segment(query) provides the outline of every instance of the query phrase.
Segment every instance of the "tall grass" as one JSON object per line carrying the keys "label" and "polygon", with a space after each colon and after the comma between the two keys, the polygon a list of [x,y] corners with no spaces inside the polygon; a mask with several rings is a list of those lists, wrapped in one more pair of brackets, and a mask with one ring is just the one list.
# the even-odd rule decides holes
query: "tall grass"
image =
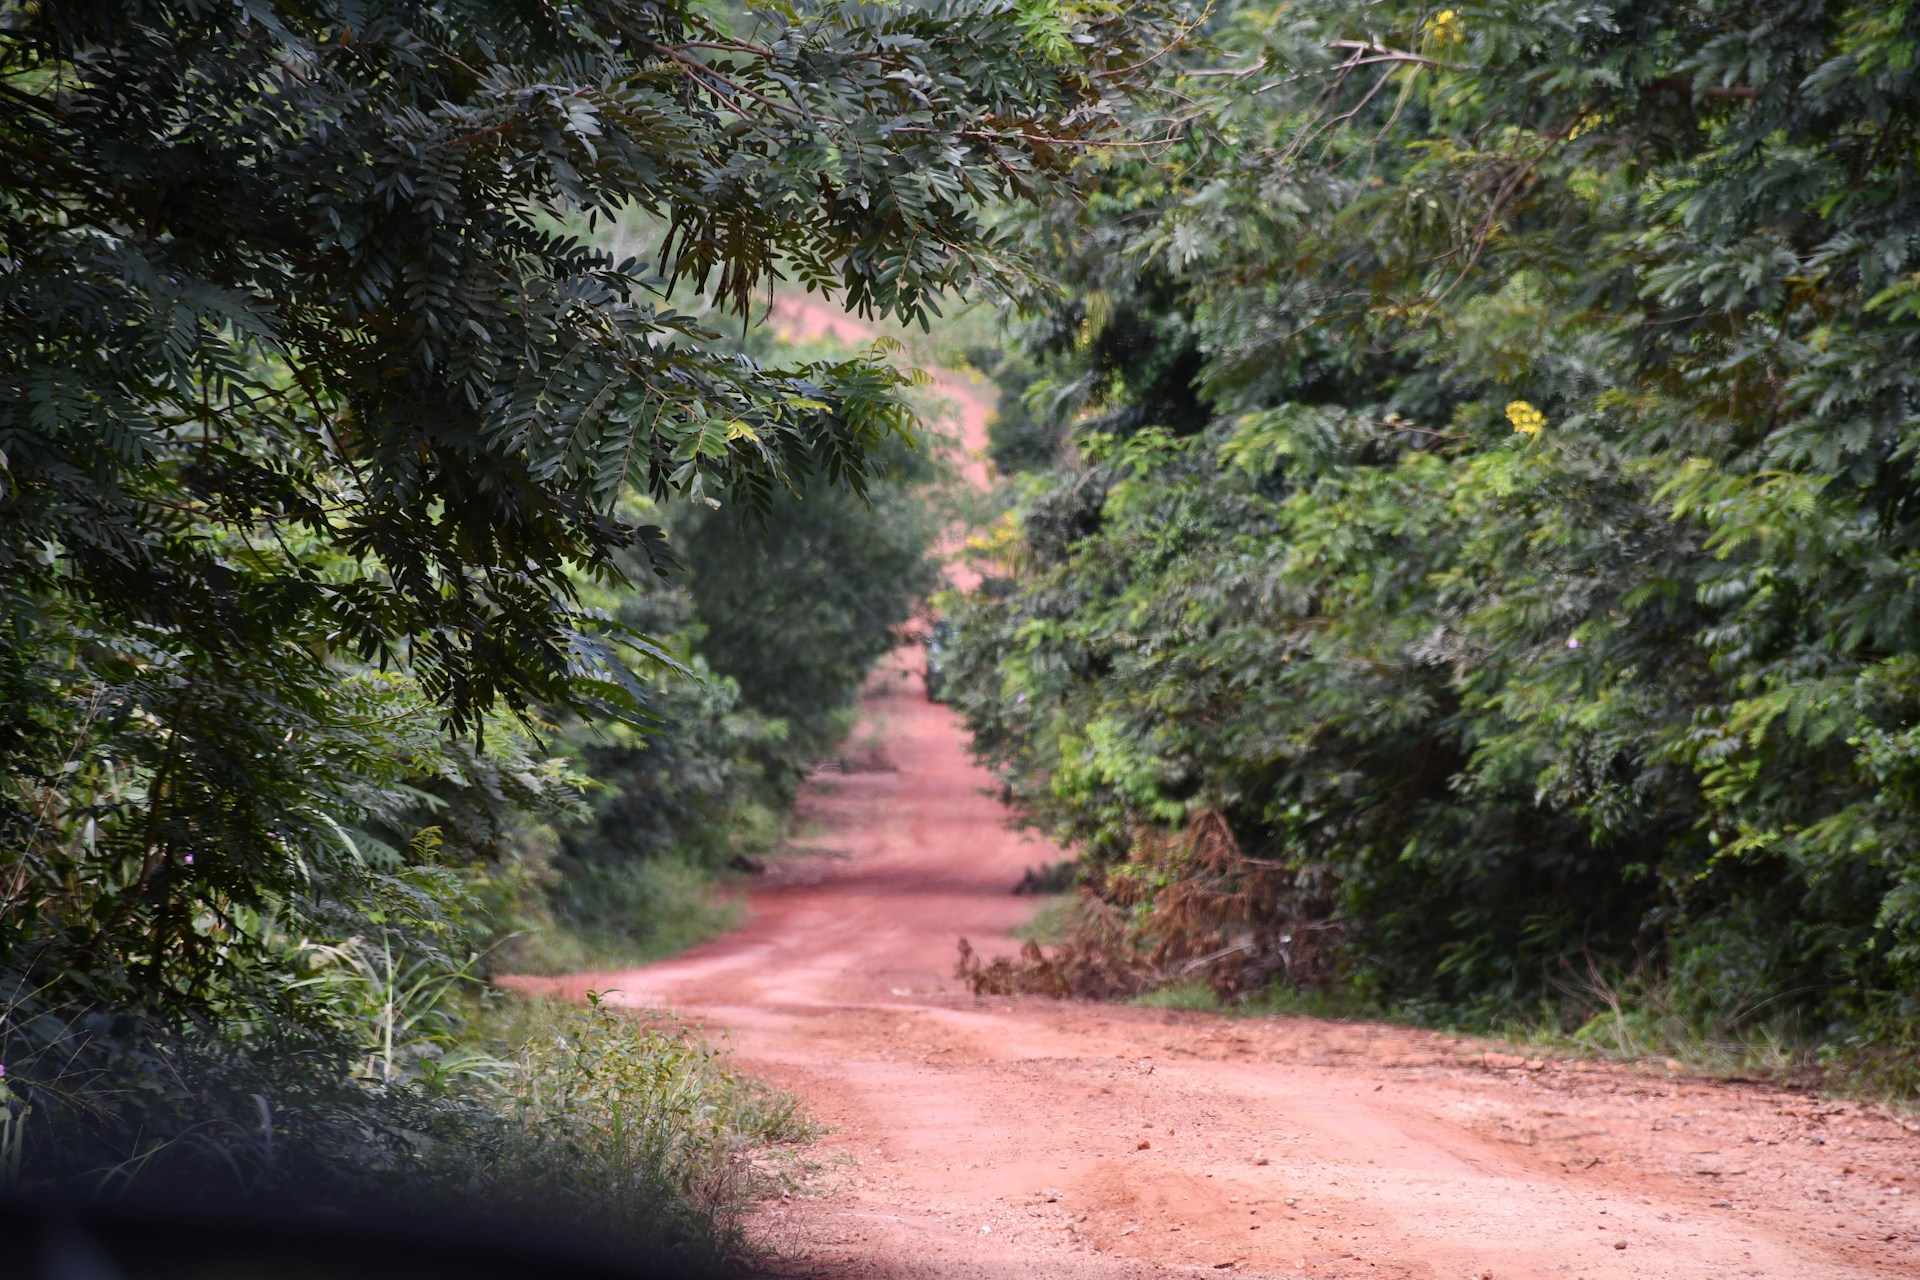
{"label": "tall grass", "polygon": [[1778,1081],[1913,1107],[1920,1096],[1920,1048],[1911,1029],[1869,1024],[1811,1026],[1799,1011],[1777,1012],[1781,998],[1763,996],[1729,999],[1721,989],[1679,973],[1656,980],[1612,978],[1596,970],[1562,989],[1563,1000],[1533,1016],[1512,1019],[1501,1028],[1512,1039],[1624,1061],[1675,1061],[1708,1074]]}
{"label": "tall grass", "polygon": [[521,973],[550,974],[638,965],[664,959],[738,926],[745,912],[738,898],[727,891],[726,873],[695,857],[665,855],[610,863],[581,862],[570,867],[549,896],[549,916],[509,943],[501,959]]}
{"label": "tall grass", "polygon": [[[42,1037],[67,1066],[0,1076],[0,1187],[105,1195],[124,1189],[222,1204],[248,1199],[373,1207],[386,1214],[481,1216],[576,1236],[671,1263],[689,1274],[718,1274],[746,1250],[743,1215],[756,1198],[784,1188],[796,1167],[791,1145],[813,1135],[813,1126],[790,1095],[735,1072],[716,1049],[676,1024],[621,1014],[595,1000],[584,1006],[535,1001],[483,988],[465,971],[411,957],[383,936],[303,948],[308,971],[298,982],[303,1009],[325,1010],[337,1033],[327,1040],[290,1036],[243,1041],[208,1028],[123,1030],[108,1038],[84,1019]],[[140,1085],[129,1088],[128,1045],[138,1041]]]}
{"label": "tall grass", "polygon": [[531,1208],[547,1223],[571,1223],[630,1242],[641,1242],[694,1271],[715,1271],[745,1251],[743,1213],[754,1200],[785,1185],[780,1161],[761,1158],[817,1132],[792,1096],[732,1070],[716,1050],[675,1024],[646,1025],[593,999],[584,1007],[508,997],[490,1002],[479,1029],[509,1066],[493,1087],[491,1140],[482,1151],[463,1153],[440,1169],[441,1178]]}

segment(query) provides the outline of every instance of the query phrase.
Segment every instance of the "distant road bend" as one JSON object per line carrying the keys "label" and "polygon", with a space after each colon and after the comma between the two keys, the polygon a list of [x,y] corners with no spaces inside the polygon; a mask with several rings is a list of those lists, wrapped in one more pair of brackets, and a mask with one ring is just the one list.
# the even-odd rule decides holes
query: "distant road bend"
{"label": "distant road bend", "polygon": [[[900,650],[869,680],[858,739],[879,744],[866,765],[816,777],[802,804],[821,834],[805,856],[780,860],[749,894],[750,923],[674,960],[634,970],[523,983],[570,994],[603,989],[614,1004],[665,1008],[727,1033],[741,1066],[792,1088],[831,1130],[819,1154],[831,1160],[821,1195],[766,1206],[757,1227],[778,1254],[777,1275],[876,1280],[1223,1275],[1428,1280],[1671,1280],[1920,1278],[1920,1127],[1882,1110],[1787,1091],[1687,1078],[1684,1072],[1511,1058],[1470,1040],[1384,1025],[1225,1017],[1073,1002],[973,998],[952,973],[959,936],[989,955],[1008,951],[1033,902],[1008,893],[1025,868],[1062,855],[1011,833],[953,713],[924,699],[916,650]],[[964,378],[941,374],[935,388],[954,403],[977,481],[989,402]],[[775,321],[792,331],[864,339],[858,323],[812,301],[782,301]]]}

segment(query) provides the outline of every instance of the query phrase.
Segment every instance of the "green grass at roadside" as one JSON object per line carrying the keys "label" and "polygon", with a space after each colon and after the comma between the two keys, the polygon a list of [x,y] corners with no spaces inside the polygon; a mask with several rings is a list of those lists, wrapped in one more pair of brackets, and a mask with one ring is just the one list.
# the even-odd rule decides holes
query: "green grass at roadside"
{"label": "green grass at roadside", "polygon": [[394,1216],[532,1226],[548,1234],[668,1263],[674,1275],[728,1275],[749,1251],[742,1224],[754,1202],[796,1187],[811,1169],[799,1147],[819,1131],[792,1095],[740,1073],[695,1031],[659,1015],[534,999],[483,986],[470,971],[410,955],[382,936],[306,948],[303,980],[310,1007],[357,1039],[324,1041],[295,1027],[270,1042],[274,1052],[240,1056],[232,1045],[186,1027],[157,1042],[170,1094],[150,1099],[141,1115],[171,1121],[180,1131],[126,1134],[112,1126],[118,1099],[85,1066],[45,1077],[31,1095],[9,1078],[0,1089],[0,1179],[16,1192],[111,1195],[141,1175],[149,1194],[201,1201],[214,1178],[229,1175],[219,1199],[239,1207],[251,1196]]}
{"label": "green grass at roadside", "polygon": [[1153,988],[1128,1001],[1136,1006],[1214,1013],[1241,1018],[1297,1016],[1337,1021],[1377,1021],[1487,1039],[1497,1046],[1535,1057],[1549,1056],[1679,1068],[1707,1077],[1750,1080],[1862,1099],[1914,1111],[1920,1092],[1920,1054],[1797,1038],[1770,1024],[1707,1029],[1685,1016],[1672,989],[1652,986],[1624,996],[1610,991],[1598,1012],[1570,1027],[1559,1010],[1547,1007],[1489,1019],[1464,1016],[1428,1006],[1386,1007],[1360,999],[1272,986],[1238,999],[1221,999],[1204,981],[1184,981]]}
{"label": "green grass at roadside", "polygon": [[[663,1016],[616,1009],[593,998],[584,1006],[491,990],[469,1006],[453,1050],[488,1064],[460,1090],[484,1114],[459,1160],[475,1164],[467,1180],[482,1193],[510,1198],[547,1220],[569,1223],[625,1248],[639,1247],[696,1275],[725,1273],[753,1254],[743,1223],[755,1202],[797,1188],[811,1168],[798,1148],[821,1131],[794,1096],[734,1070],[703,1036]],[[543,895],[544,910],[496,956],[496,967],[534,975],[611,969],[660,961],[736,927],[745,919],[744,876],[709,851],[685,850],[664,856],[609,863],[574,862]],[[776,829],[750,841],[754,857],[777,856],[786,842]],[[748,832],[731,832],[725,848],[737,851]],[[431,1189],[451,1171],[434,1170],[423,1182]],[[805,834],[790,815],[785,838]]]}
{"label": "green grass at roadside", "polygon": [[552,894],[552,915],[510,942],[505,955],[513,970],[532,974],[553,974],[645,964],[665,959],[739,926],[745,917],[740,874],[684,857],[669,856],[614,864],[584,864],[571,868]]}
{"label": "green grass at roadside", "polygon": [[1075,920],[1078,895],[1070,893],[1044,895],[1039,898],[1034,916],[1026,923],[1015,927],[1011,932],[1011,937],[1023,942],[1030,941],[1043,946],[1054,946],[1066,941],[1070,935]]}
{"label": "green grass at roadside", "polygon": [[695,1274],[720,1274],[747,1251],[743,1220],[754,1201],[789,1189],[805,1169],[794,1148],[819,1132],[792,1095],[734,1071],[719,1051],[679,1024],[614,1010],[596,1000],[580,1006],[493,992],[481,1001],[467,1020],[467,1040],[497,1063],[469,1093],[485,1115],[470,1124],[470,1141],[449,1145],[429,1164],[428,1177],[479,1201],[495,1200],[549,1223],[559,1223],[673,1260]]}

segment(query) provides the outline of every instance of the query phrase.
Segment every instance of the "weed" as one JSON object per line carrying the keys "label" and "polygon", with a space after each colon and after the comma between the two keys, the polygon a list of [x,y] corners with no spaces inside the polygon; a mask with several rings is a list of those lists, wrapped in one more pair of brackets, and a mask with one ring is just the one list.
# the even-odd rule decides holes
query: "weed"
{"label": "weed", "polygon": [[509,957],[515,970],[536,975],[643,964],[671,956],[738,926],[744,914],[742,904],[720,892],[721,873],[691,858],[665,856],[607,864],[583,863],[571,868],[554,891],[550,918],[509,945]]}
{"label": "weed", "polygon": [[10,1090],[4,1079],[0,1077],[0,1186],[13,1186],[19,1184],[25,1146],[25,1126],[31,1108]]}
{"label": "weed", "polygon": [[339,944],[306,944],[299,949],[310,974],[287,985],[303,989],[342,1026],[359,1033],[364,1056],[354,1074],[359,1079],[384,1087],[420,1080],[442,1090],[463,1077],[497,1076],[503,1065],[460,1041],[461,1023],[454,996],[475,983],[472,960],[459,965],[400,952],[385,933],[378,942],[357,936]]}
{"label": "weed", "polygon": [[1693,1013],[1699,997],[1674,979],[1617,981],[1596,973],[1565,992],[1566,1000],[1490,1018],[1484,1010],[1451,1009],[1429,1003],[1384,1005],[1351,992],[1294,989],[1277,984],[1236,997],[1221,998],[1206,982],[1190,980],[1156,986],[1130,998],[1136,1006],[1215,1013],[1234,1018],[1301,1017],[1340,1021],[1374,1020],[1488,1038],[1497,1044],[1527,1053],[1684,1068],[1711,1077],[1760,1081],[1909,1107],[1920,1090],[1920,1056],[1889,1034],[1860,1033],[1852,1044],[1804,1034],[1788,1016],[1774,1021],[1732,1020],[1708,1027]]}
{"label": "weed", "polygon": [[1205,982],[1188,981],[1154,988],[1133,997],[1128,1003],[1143,1007],[1211,1012],[1221,1012],[1229,1009]]}
{"label": "weed", "polygon": [[1077,900],[1069,894],[1055,894],[1044,898],[1034,916],[1027,923],[1014,927],[1011,936],[1022,941],[1030,941],[1042,946],[1054,946],[1066,942],[1070,936],[1077,911]]}
{"label": "weed", "polygon": [[768,1148],[810,1140],[818,1131],[791,1095],[733,1072],[716,1051],[676,1024],[647,1024],[615,1012],[595,995],[585,1007],[506,997],[489,1002],[480,1032],[510,1065],[494,1093],[496,1114],[482,1152],[460,1151],[459,1167],[442,1170],[491,1196],[531,1207],[544,1218],[651,1244],[692,1269],[714,1270],[743,1250],[742,1215],[754,1198],[789,1188],[763,1155]]}
{"label": "weed", "polygon": [[1303,991],[1276,985],[1237,996],[1221,997],[1208,982],[1190,979],[1152,988],[1129,1001],[1137,1006],[1219,1013],[1237,1017],[1309,1017],[1324,1020],[1345,1020],[1379,1016],[1378,1011],[1353,999],[1321,991]]}
{"label": "weed", "polygon": [[1779,1001],[1765,998],[1728,1001],[1689,974],[1648,977],[1614,977],[1592,966],[1582,979],[1557,983],[1562,1001],[1505,1020],[1498,1029],[1507,1038],[1524,1044],[1626,1062],[1675,1062],[1713,1076],[1757,1079],[1891,1102],[1911,1102],[1920,1092],[1920,1054],[1915,1053],[1911,1034],[1892,1028],[1806,1028],[1797,1012],[1771,1013]]}

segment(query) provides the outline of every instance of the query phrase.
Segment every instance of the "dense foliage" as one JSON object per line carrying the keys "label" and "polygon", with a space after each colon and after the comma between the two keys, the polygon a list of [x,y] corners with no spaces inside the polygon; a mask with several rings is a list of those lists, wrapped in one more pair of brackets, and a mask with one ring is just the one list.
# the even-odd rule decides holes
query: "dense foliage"
{"label": "dense foliage", "polygon": [[[744,315],[777,277],[836,293],[865,312],[913,320],[948,286],[1018,273],[1004,238],[981,220],[987,201],[1033,194],[1118,124],[1114,104],[1161,45],[1159,10],[1099,5],[1069,18],[1031,0],[889,6],[830,0],[726,20],[692,0],[596,0],[556,7],[498,0],[6,0],[0,3],[0,849],[0,1153],[35,1177],[161,1175],[182,1162],[218,1175],[189,1181],[206,1192],[291,1178],[296,1147],[333,1173],[408,1164],[447,1072],[429,1035],[409,1073],[364,1068],[370,1007],[393,1032],[395,1001],[332,999],[346,957],[383,956],[414,992],[449,979],[488,924],[475,866],[510,853],[528,821],[581,822],[578,770],[548,750],[555,727],[594,715],[642,726],[699,697],[684,647],[618,618],[629,581],[674,568],[654,511],[674,501],[762,513],[762,546],[782,547],[786,489],[869,489],[910,425],[902,375],[879,357],[757,358],[714,332],[714,306]],[[652,261],[619,260],[568,228],[636,209],[667,230]]]}
{"label": "dense foliage", "polygon": [[[664,674],[650,688],[658,724],[647,729],[587,717],[571,717],[557,743],[588,782],[589,817],[523,831],[518,864],[534,874],[539,892],[498,915],[533,927],[530,944],[507,949],[512,963],[546,968],[618,957],[651,958],[697,941],[733,920],[735,912],[710,892],[715,875],[756,867],[755,857],[778,845],[802,780],[850,729],[859,689],[872,662],[898,642],[898,629],[935,585],[936,506],[928,491],[941,477],[937,436],[883,445],[863,496],[826,483],[776,494],[766,517],[684,503],[667,514],[671,543],[687,572],[643,591],[606,592],[613,617],[650,635],[672,636],[693,674]],[[562,928],[558,936],[537,926],[542,899]]]}
{"label": "dense foliage", "polygon": [[1034,821],[1079,845],[1107,927],[1163,959],[1208,956],[1223,987],[1279,978],[1413,1007],[1499,1011],[1559,991],[1575,1023],[1622,979],[1658,986],[1709,1030],[1770,1021],[1835,1041],[1907,1034],[1920,1018],[1920,488],[1913,469],[1920,433],[1919,9],[1815,0],[1307,4],[1228,6],[1170,84],[1187,132],[1163,153],[1120,156],[1022,224],[1063,287],[1027,299],[1029,345],[1048,368],[1026,403],[1073,427],[1062,463],[1019,479],[1019,508],[992,540],[997,573],[962,610],[957,701]]}

